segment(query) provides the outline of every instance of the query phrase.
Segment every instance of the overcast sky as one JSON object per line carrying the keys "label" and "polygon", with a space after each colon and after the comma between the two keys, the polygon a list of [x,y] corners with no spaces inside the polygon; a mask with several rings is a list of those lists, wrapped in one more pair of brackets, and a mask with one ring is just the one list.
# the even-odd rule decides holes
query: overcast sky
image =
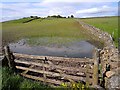
{"label": "overcast sky", "polygon": [[0,15],[0,21],[3,21],[15,19],[19,18],[26,17],[33,15],[42,16],[40,17],[45,17],[49,15],[58,15],[58,14],[63,16],[74,15],[76,17],[84,18],[86,17],[90,17],[107,16],[117,16],[118,14],[118,1],[120,0],[97,0],[97,3],[96,0],[85,0],[82,2],[83,0],[29,0],[29,3],[28,0],[19,0],[21,1],[15,0],[10,0],[12,1],[6,0],[0,0],[2,1],[0,7],[0,8],[2,11],[2,15]]}

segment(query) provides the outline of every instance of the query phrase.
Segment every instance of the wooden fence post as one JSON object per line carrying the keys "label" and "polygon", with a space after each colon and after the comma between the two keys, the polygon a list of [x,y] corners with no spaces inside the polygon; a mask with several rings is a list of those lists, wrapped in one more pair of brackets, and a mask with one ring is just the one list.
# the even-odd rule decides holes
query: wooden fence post
{"label": "wooden fence post", "polygon": [[47,59],[46,56],[44,62],[43,60],[43,71],[44,83],[46,83],[46,74],[44,72],[46,71],[46,67],[44,65],[46,63]]}
{"label": "wooden fence post", "polygon": [[98,70],[99,64],[98,55],[98,51],[95,47],[93,54],[94,52],[93,60],[94,58],[94,62],[93,73],[93,86],[98,85]]}
{"label": "wooden fence post", "polygon": [[88,74],[89,70],[90,66],[89,68],[89,63],[90,62],[86,63],[86,84],[88,87],[90,83],[89,82],[89,72]]}
{"label": "wooden fence post", "polygon": [[4,47],[5,55],[8,61],[8,65],[11,69],[15,69],[15,64],[14,59],[15,59],[13,55],[10,51],[10,50],[9,46],[6,46]]}

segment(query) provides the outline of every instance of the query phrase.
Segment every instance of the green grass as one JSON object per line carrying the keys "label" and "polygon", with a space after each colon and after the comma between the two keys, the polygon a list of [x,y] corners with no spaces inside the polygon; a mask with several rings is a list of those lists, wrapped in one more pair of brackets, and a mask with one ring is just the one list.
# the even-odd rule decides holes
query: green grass
{"label": "green grass", "polygon": [[113,38],[114,36],[116,46],[118,46],[118,17],[103,17],[101,18],[94,18],[80,19],[83,21],[86,23],[87,23],[101,29],[102,30],[106,32],[107,32],[112,35],[113,31],[114,33]]}
{"label": "green grass", "polygon": [[[23,38],[29,38],[31,41],[28,42],[35,42],[33,41],[37,39],[35,38],[50,38],[50,39],[49,43],[52,39],[53,38],[57,38],[53,40],[59,41],[59,43],[64,42],[66,42],[67,38],[71,38],[71,40],[77,39],[82,40],[80,39],[88,40],[92,39],[92,36],[88,34],[84,28],[82,28],[82,27],[78,22],[73,19],[47,19],[41,20],[43,19],[36,19],[38,20],[34,20],[28,23],[24,23],[18,22],[19,20],[12,22],[14,21],[2,23],[2,29],[3,37],[3,41],[7,43],[11,42],[16,41]],[[59,38],[63,38],[62,40],[58,40]]]}
{"label": "green grass", "polygon": [[59,86],[55,87],[51,87],[47,85],[43,85],[41,82],[35,81],[28,79],[24,78],[18,74],[17,74],[14,72],[9,68],[5,66],[1,68],[0,69],[0,75],[2,75],[2,78],[1,77],[0,79],[2,79],[2,83],[1,87],[0,88],[3,90],[73,90],[73,88],[76,90],[77,90],[78,86],[79,88],[79,90],[87,90],[87,89],[89,90],[87,86],[85,84],[83,88],[83,84],[79,82],[80,83],[71,83],[71,86],[67,86],[67,87],[63,85],[63,83]]}
{"label": "green grass", "polygon": [[51,87],[46,85],[43,85],[42,83],[28,79],[24,78],[19,75],[14,73],[12,70],[7,67],[4,67],[0,68],[0,69],[2,72],[2,88],[1,86],[2,90],[23,90],[23,89],[27,90],[25,89],[34,90],[32,89],[37,90],[35,89],[39,90],[37,89],[42,90],[51,90]]}

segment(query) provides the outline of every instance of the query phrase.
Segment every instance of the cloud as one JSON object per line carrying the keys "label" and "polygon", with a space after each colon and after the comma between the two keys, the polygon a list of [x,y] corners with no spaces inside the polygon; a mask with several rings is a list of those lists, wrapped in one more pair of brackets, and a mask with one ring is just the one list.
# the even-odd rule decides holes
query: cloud
{"label": "cloud", "polygon": [[53,8],[53,9],[49,11],[48,15],[61,15],[63,13],[61,9],[59,8]]}
{"label": "cloud", "polygon": [[50,8],[48,15],[58,15],[67,16],[74,13],[75,12],[75,8],[71,6],[64,6],[62,7],[54,7],[52,8],[51,6],[51,10]]}
{"label": "cloud", "polygon": [[44,0],[45,3],[58,2],[119,2],[119,0],[83,0],[85,1],[81,0]]}
{"label": "cloud", "polygon": [[117,11],[117,9],[116,9],[118,5],[117,3],[109,2],[110,3],[103,2],[97,3],[99,2],[90,2],[92,3],[84,2],[79,2],[79,0],[74,0],[74,3],[73,1],[72,3],[73,0],[72,0],[68,2],[67,1],[69,0],[63,0],[66,2],[60,2],[62,0],[44,0],[38,3],[14,3],[16,2],[10,3],[11,2],[7,3],[2,3],[2,6],[0,6],[0,9],[2,9],[2,16],[3,20],[7,20],[7,18],[10,19],[17,19],[19,16],[19,18],[26,17],[33,15],[37,15],[43,17],[45,17],[49,15],[57,15],[59,14],[63,16],[74,15],[76,17],[94,16],[115,15]]}
{"label": "cloud", "polygon": [[84,15],[80,18],[84,18],[97,17],[101,17],[110,16],[112,15],[107,14],[103,14],[101,15]]}
{"label": "cloud", "polygon": [[40,1],[49,2],[118,2],[120,0],[83,0],[85,1],[81,0],[1,0],[1,2],[42,2]]}
{"label": "cloud", "polygon": [[106,13],[116,11],[116,8],[110,7],[105,5],[101,7],[98,7],[86,9],[76,11],[76,14],[93,14],[102,13]]}

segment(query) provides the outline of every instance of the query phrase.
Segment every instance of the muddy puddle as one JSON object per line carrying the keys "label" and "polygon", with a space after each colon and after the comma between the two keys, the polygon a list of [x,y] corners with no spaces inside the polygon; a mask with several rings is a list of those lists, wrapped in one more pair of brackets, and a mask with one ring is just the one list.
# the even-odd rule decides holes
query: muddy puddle
{"label": "muddy puddle", "polygon": [[48,56],[52,56],[65,57],[81,58],[87,57],[88,58],[92,58],[92,53],[95,46],[86,41],[77,41],[73,42],[70,44],[66,46],[67,45],[62,45],[58,47],[57,45],[50,45],[49,47],[47,46],[43,46],[45,45],[41,46],[40,45],[38,46],[32,46],[28,44],[27,44],[26,40],[23,39],[17,42],[18,43],[13,43],[9,44],[10,48],[12,52],[27,54],[34,55]]}

